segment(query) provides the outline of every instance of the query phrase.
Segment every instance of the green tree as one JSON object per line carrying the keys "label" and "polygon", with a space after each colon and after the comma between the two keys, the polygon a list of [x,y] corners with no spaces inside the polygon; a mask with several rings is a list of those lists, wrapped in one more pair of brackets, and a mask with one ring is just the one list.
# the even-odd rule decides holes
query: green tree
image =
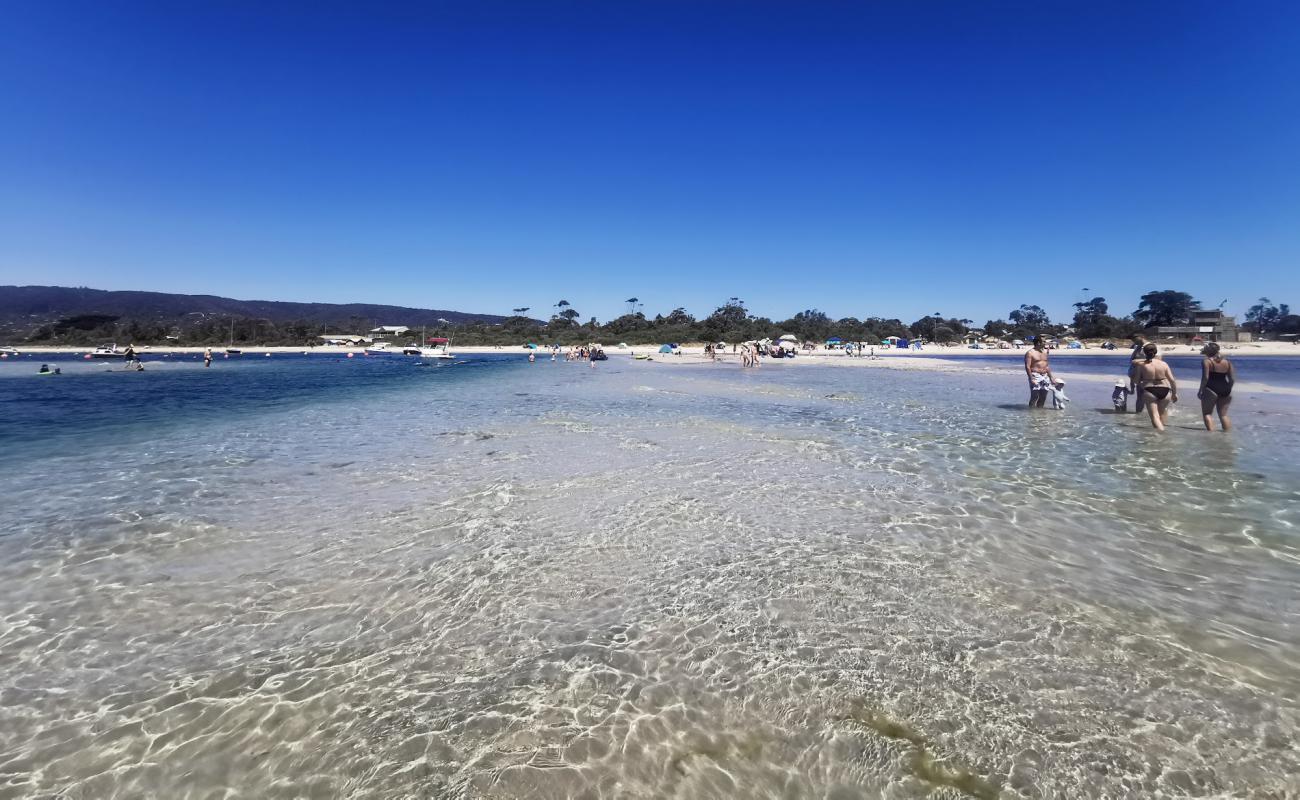
{"label": "green tree", "polygon": [[999,319],[990,319],[984,323],[983,329],[986,336],[992,336],[1000,339],[1011,335],[1013,331],[1014,325],[1007,320]]}
{"label": "green tree", "polygon": [[1134,320],[1144,327],[1186,325],[1192,312],[1200,307],[1200,303],[1187,293],[1173,290],[1161,290],[1149,292],[1141,296],[1139,307],[1132,315]]}
{"label": "green tree", "polygon": [[670,325],[687,325],[695,323],[695,318],[688,313],[681,307],[677,307],[666,317],[662,318],[662,323]]}
{"label": "green tree", "polygon": [[[938,313],[921,318],[908,327],[913,337],[926,339],[934,341],[952,341],[958,338],[967,331],[966,321],[955,319],[943,319]],[[939,332],[940,328],[945,329],[941,337]]]}
{"label": "green tree", "polygon": [[1109,315],[1107,303],[1103,297],[1095,297],[1090,300],[1074,304],[1076,311],[1073,321],[1074,333],[1081,338],[1112,338],[1122,335],[1126,326],[1123,321]]}
{"label": "green tree", "polygon": [[808,309],[798,313],[793,317],[780,323],[779,327],[783,328],[785,332],[797,334],[802,340],[811,341],[821,341],[829,337],[832,323],[828,315],[816,309]]}
{"label": "green tree", "polygon": [[1281,320],[1291,314],[1288,304],[1273,305],[1268,297],[1261,297],[1258,303],[1250,307],[1245,316],[1246,323],[1252,327],[1254,331],[1262,335],[1276,330]]}
{"label": "green tree", "polygon": [[723,305],[716,309],[704,322],[703,327],[710,338],[717,338],[724,335],[730,335],[734,338],[746,337],[749,333],[751,319],[742,299],[733,296]]}
{"label": "green tree", "polygon": [[1008,317],[1013,326],[1014,332],[1022,338],[1029,335],[1035,335],[1040,332],[1051,332],[1053,326],[1047,313],[1039,306],[1022,304],[1019,308],[1010,312]]}

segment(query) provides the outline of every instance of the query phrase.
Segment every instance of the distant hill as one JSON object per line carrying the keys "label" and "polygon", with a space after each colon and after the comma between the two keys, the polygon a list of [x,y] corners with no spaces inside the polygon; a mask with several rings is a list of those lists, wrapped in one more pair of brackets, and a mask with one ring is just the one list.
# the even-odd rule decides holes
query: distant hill
{"label": "distant hill", "polygon": [[344,304],[243,300],[207,295],[190,295],[137,291],[116,291],[50,286],[0,286],[0,334],[8,338],[25,338],[38,329],[68,318],[94,315],[130,320],[162,327],[188,328],[222,318],[267,320],[272,323],[307,322],[328,325],[331,330],[359,333],[379,325],[399,325],[436,328],[442,319],[454,325],[502,323],[507,317],[439,309],[428,309],[372,304]]}

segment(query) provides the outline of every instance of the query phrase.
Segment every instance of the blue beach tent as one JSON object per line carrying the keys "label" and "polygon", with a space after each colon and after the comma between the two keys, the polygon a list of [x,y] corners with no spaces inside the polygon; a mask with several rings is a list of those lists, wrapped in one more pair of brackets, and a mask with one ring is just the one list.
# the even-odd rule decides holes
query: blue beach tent
{"label": "blue beach tent", "polygon": [[672,345],[667,344],[660,346],[659,351],[661,353],[672,353],[673,349]]}

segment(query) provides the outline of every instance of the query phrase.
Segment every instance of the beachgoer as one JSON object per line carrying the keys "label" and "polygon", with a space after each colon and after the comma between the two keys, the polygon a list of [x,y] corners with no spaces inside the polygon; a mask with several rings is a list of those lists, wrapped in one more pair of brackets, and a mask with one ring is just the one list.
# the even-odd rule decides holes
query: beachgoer
{"label": "beachgoer", "polygon": [[48,374],[51,370],[47,364],[42,364],[38,370],[38,374]]}
{"label": "beachgoer", "polygon": [[1127,413],[1127,398],[1130,393],[1128,380],[1123,378],[1115,383],[1115,387],[1112,393],[1112,401],[1114,408],[1117,413]]}
{"label": "beachgoer", "polygon": [[530,350],[528,357],[528,363],[535,363],[535,353]]}
{"label": "beachgoer", "polygon": [[1048,353],[1045,348],[1045,339],[1041,334],[1035,337],[1033,348],[1027,352],[1024,361],[1025,370],[1030,388],[1029,406],[1042,408],[1056,380],[1050,369]]}
{"label": "beachgoer", "polygon": [[1204,356],[1201,381],[1197,396],[1201,401],[1203,420],[1207,430],[1214,431],[1212,415],[1217,409],[1222,431],[1231,430],[1231,422],[1227,414],[1231,401],[1231,393],[1235,380],[1235,368],[1230,360],[1220,355],[1220,345],[1212,342],[1206,344],[1201,352]]}
{"label": "beachgoer", "polygon": [[1050,394],[1052,398],[1052,405],[1054,410],[1064,410],[1066,404],[1070,402],[1064,391],[1065,385],[1065,381],[1061,380],[1054,380],[1051,385]]}
{"label": "beachgoer", "polygon": [[1135,413],[1142,413],[1144,406],[1144,397],[1142,392],[1137,389],[1138,381],[1137,377],[1138,365],[1143,359],[1143,349],[1146,343],[1145,337],[1140,334],[1135,334],[1130,338],[1133,344],[1130,355],[1129,383],[1131,392],[1135,397]]}
{"label": "beachgoer", "polygon": [[1137,375],[1139,392],[1146,395],[1144,405],[1156,430],[1164,430],[1168,420],[1169,407],[1178,400],[1176,381],[1170,367],[1158,357],[1158,346],[1149,342],[1144,345],[1143,352],[1144,360],[1137,363]]}
{"label": "beachgoer", "polygon": [[205,368],[210,367],[212,359],[212,351],[209,346],[205,351],[203,355],[204,363]]}

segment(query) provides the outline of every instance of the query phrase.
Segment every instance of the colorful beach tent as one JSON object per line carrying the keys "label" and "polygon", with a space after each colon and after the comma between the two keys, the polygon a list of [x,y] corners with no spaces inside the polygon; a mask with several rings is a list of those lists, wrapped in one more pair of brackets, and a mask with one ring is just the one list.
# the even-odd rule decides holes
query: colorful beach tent
{"label": "colorful beach tent", "polygon": [[659,349],[659,353],[673,353],[673,346],[668,344],[663,344]]}
{"label": "colorful beach tent", "polygon": [[826,340],[826,344],[837,344],[842,343],[843,340],[839,337],[832,337]]}

